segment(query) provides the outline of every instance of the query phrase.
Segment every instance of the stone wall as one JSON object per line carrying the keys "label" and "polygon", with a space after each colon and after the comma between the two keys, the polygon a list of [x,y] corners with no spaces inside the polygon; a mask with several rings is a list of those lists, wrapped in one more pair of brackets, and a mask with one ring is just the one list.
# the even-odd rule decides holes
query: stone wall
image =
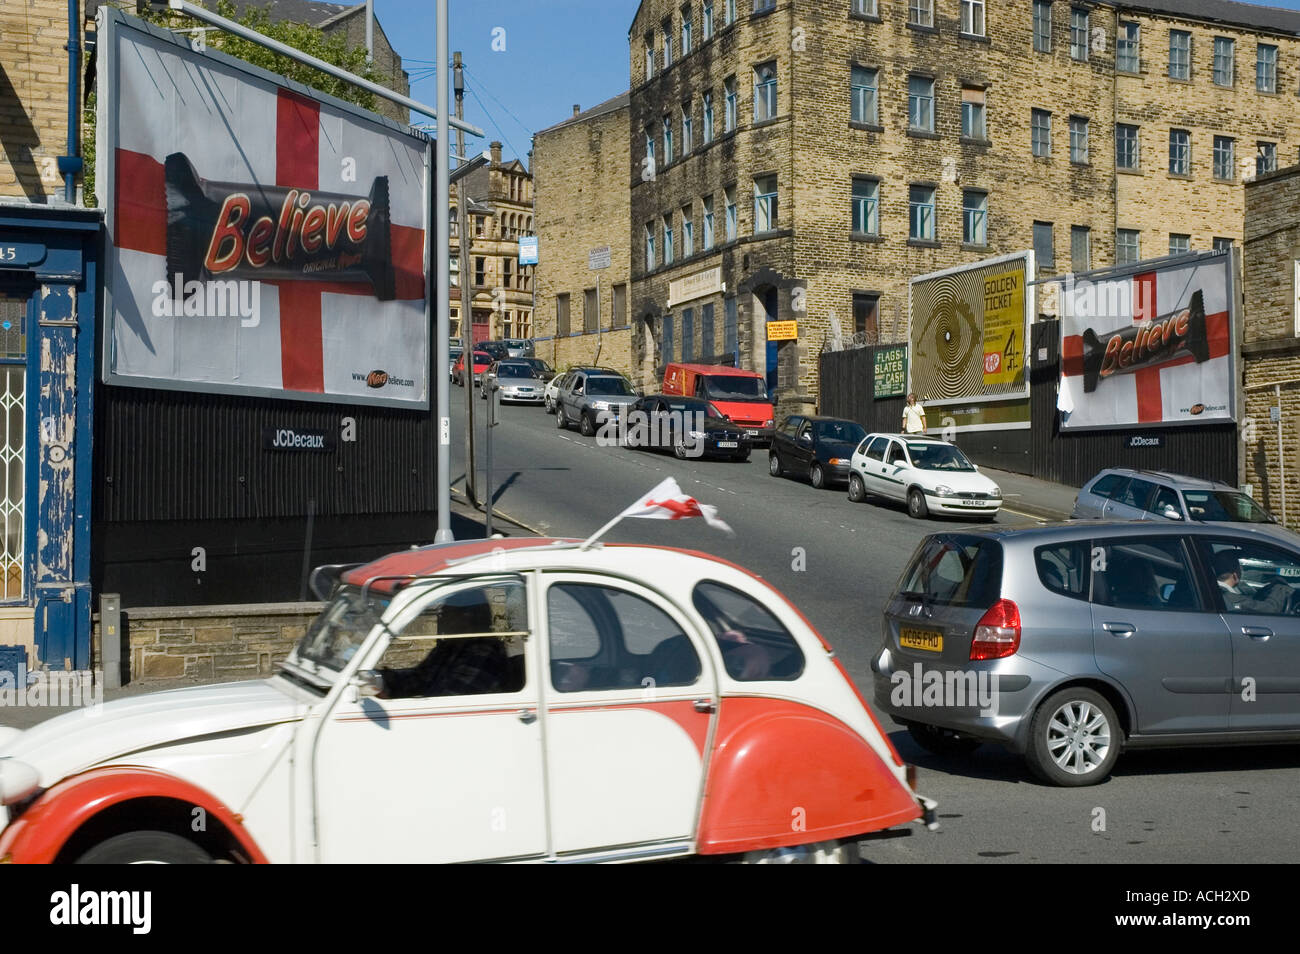
{"label": "stone wall", "polygon": [[62,178],[56,167],[57,157],[67,152],[68,56],[65,48],[68,37],[68,6],[61,0],[6,0],[0,4],[0,196],[25,198],[41,204],[62,193]]}

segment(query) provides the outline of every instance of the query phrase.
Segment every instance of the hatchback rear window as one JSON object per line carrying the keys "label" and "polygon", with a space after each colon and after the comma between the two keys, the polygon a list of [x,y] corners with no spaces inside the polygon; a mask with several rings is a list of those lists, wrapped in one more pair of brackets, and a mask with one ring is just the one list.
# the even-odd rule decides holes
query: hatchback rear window
{"label": "hatchback rear window", "polygon": [[805,662],[804,656],[792,634],[760,603],[752,597],[723,584],[704,580],[696,586],[693,595],[694,606],[707,622],[721,652],[725,668],[731,677],[739,681],[794,680],[802,674]]}
{"label": "hatchback rear window", "polygon": [[1035,549],[1035,560],[1039,577],[1044,586],[1051,591],[1078,599],[1088,600],[1089,541],[1073,541],[1064,543],[1041,546]]}
{"label": "hatchback rear window", "polygon": [[1105,476],[1098,480],[1092,487],[1090,491],[1094,495],[1105,498],[1113,497],[1119,488],[1124,479],[1124,475],[1112,473]]}
{"label": "hatchback rear window", "polygon": [[959,534],[937,534],[924,540],[903,574],[898,587],[900,596],[919,599],[932,604],[985,609],[995,603],[1000,594],[1003,563],[1002,545],[990,538]]}

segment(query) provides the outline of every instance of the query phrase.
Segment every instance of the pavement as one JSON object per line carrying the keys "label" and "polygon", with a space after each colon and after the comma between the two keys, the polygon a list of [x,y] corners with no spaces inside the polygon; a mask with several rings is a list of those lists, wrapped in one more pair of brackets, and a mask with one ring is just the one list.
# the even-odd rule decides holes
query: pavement
{"label": "pavement", "polygon": [[1043,520],[1052,521],[1069,519],[1072,513],[1078,488],[1010,472],[981,467],[981,472],[995,481],[1003,492],[1003,510]]}

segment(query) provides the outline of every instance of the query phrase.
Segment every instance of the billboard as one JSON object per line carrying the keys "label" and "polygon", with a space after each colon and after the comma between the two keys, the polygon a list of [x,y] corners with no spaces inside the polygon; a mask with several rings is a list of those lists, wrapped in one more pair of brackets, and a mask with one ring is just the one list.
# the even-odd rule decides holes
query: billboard
{"label": "billboard", "polygon": [[191,48],[189,41],[101,6],[97,177],[106,215],[104,380],[111,384],[421,408],[429,406],[428,230],[430,141],[377,116],[222,54]]}
{"label": "billboard", "polygon": [[1062,430],[1135,427],[1229,421],[1236,419],[1232,334],[1234,306],[1233,257],[1230,251],[1155,261],[1124,272],[1066,277],[1057,283],[1061,325],[1061,371],[1058,396]]}
{"label": "billboard", "polygon": [[941,410],[928,418],[933,425],[943,421],[956,431],[1028,429],[1029,425],[1029,391],[1026,367],[1026,339],[1034,294],[1029,282],[1033,274],[1032,251],[989,259],[914,278],[909,285],[909,388],[925,406]]}

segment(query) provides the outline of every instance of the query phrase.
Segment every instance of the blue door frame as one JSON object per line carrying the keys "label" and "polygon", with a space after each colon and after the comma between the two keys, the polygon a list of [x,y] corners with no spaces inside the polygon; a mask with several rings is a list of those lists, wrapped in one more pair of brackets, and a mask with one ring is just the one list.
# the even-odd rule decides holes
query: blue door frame
{"label": "blue door frame", "polygon": [[34,609],[34,633],[38,662],[52,669],[88,669],[91,664],[91,508],[93,409],[98,318],[98,261],[101,219],[97,211],[70,207],[0,207],[0,249],[16,248],[17,254],[0,256],[0,268],[28,283],[24,519],[24,603]]}

